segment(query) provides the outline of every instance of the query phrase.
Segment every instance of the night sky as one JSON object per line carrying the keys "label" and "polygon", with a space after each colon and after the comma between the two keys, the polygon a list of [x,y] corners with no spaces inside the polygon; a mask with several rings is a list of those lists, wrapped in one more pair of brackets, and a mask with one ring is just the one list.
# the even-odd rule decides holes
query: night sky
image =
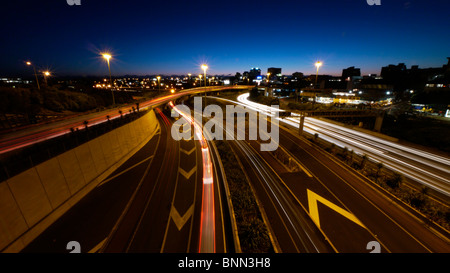
{"label": "night sky", "polygon": [[107,75],[106,62],[99,56],[99,52],[108,51],[114,56],[111,65],[112,75],[134,74],[138,75],[202,73],[200,66],[204,61],[209,65],[208,74],[234,74],[258,66],[265,75],[268,67],[281,67],[284,75],[298,71],[307,74],[315,74],[314,61],[324,61],[319,74],[340,75],[344,67],[355,66],[361,68],[361,74],[379,73],[382,66],[404,62],[407,66],[418,65],[422,68],[443,66],[450,55],[450,0],[381,0],[381,6],[369,6],[365,0],[288,0],[254,1],[250,0],[212,1],[181,0],[177,1],[129,0],[81,0],[81,6],[69,6],[65,0],[19,0],[15,1],[2,1],[0,23],[1,39],[0,76],[31,76],[30,68],[23,64],[29,60],[41,69],[49,69],[56,75]]}

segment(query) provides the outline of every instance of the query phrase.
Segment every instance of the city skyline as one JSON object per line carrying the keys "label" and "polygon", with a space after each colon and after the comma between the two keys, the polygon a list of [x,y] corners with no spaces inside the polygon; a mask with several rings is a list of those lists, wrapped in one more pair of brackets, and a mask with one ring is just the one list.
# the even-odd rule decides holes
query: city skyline
{"label": "city skyline", "polygon": [[82,1],[81,6],[70,6],[63,0],[50,3],[26,1],[20,5],[28,7],[22,11],[16,3],[7,3],[5,9],[16,10],[3,18],[2,30],[10,36],[2,43],[3,51],[8,53],[1,59],[0,76],[33,76],[23,62],[30,61],[42,69],[49,70],[56,75],[94,76],[107,74],[107,67],[100,54],[108,51],[114,56],[111,60],[112,75],[164,75],[201,74],[201,63],[208,63],[208,75],[226,75],[246,71],[253,67],[259,67],[264,75],[268,67],[281,67],[285,76],[299,71],[306,75],[315,73],[314,62],[319,61],[324,62],[319,73],[336,76],[342,74],[342,69],[353,66],[360,68],[362,75],[380,74],[381,67],[391,64],[405,63],[409,67],[417,64],[420,68],[439,67],[446,63],[450,38],[446,32],[450,25],[444,14],[450,4],[445,1],[398,1],[391,3],[383,0],[380,6],[369,6],[366,1],[291,1],[276,3],[269,1],[255,1],[218,3],[173,1],[165,4],[146,1],[118,2],[98,1],[94,2]]}

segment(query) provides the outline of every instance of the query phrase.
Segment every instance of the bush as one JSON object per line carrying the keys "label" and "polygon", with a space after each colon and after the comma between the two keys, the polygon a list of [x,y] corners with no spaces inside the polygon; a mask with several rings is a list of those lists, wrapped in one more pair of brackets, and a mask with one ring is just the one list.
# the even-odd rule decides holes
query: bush
{"label": "bush", "polygon": [[414,193],[409,196],[409,202],[412,206],[420,209],[421,208],[425,205],[426,201],[426,200],[423,195],[423,194],[418,193]]}
{"label": "bush", "polygon": [[239,234],[239,236],[243,252],[258,253],[265,253],[269,252],[271,248],[270,239],[267,234],[265,224],[258,218],[254,218],[250,220],[245,220],[240,224],[241,228]]}
{"label": "bush", "polygon": [[50,97],[51,98],[46,98],[44,103],[44,107],[50,110],[57,112],[61,112],[65,109],[64,107],[56,98]]}
{"label": "bush", "polygon": [[394,189],[399,187],[402,182],[403,178],[404,177],[400,174],[396,172],[386,180],[386,184],[390,187]]}

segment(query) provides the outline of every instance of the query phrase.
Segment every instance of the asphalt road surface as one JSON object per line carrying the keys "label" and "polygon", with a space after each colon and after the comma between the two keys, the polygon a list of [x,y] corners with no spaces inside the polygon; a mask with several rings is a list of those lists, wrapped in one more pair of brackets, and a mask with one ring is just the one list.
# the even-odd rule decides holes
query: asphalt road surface
{"label": "asphalt road surface", "polygon": [[[173,252],[182,253],[199,251],[200,225],[202,202],[202,152],[200,142],[193,139],[177,141],[171,137],[172,119],[156,108],[161,130],[147,144],[120,167],[25,248],[22,252],[67,252],[67,242],[76,241],[80,243],[82,252]],[[216,187],[216,200],[214,210],[218,216],[215,223],[216,237],[214,241],[216,252],[225,252],[227,248],[221,198],[220,189]]]}

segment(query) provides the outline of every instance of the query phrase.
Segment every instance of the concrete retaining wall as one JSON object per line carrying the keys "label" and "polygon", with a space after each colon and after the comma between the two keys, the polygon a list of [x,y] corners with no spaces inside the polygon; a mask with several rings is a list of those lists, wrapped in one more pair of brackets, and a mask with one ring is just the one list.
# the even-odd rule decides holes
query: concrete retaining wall
{"label": "concrete retaining wall", "polygon": [[0,184],[0,252],[18,252],[36,237],[99,183],[115,170],[144,145],[158,131],[159,125],[153,110],[136,120],[62,154],[5,181]]}

